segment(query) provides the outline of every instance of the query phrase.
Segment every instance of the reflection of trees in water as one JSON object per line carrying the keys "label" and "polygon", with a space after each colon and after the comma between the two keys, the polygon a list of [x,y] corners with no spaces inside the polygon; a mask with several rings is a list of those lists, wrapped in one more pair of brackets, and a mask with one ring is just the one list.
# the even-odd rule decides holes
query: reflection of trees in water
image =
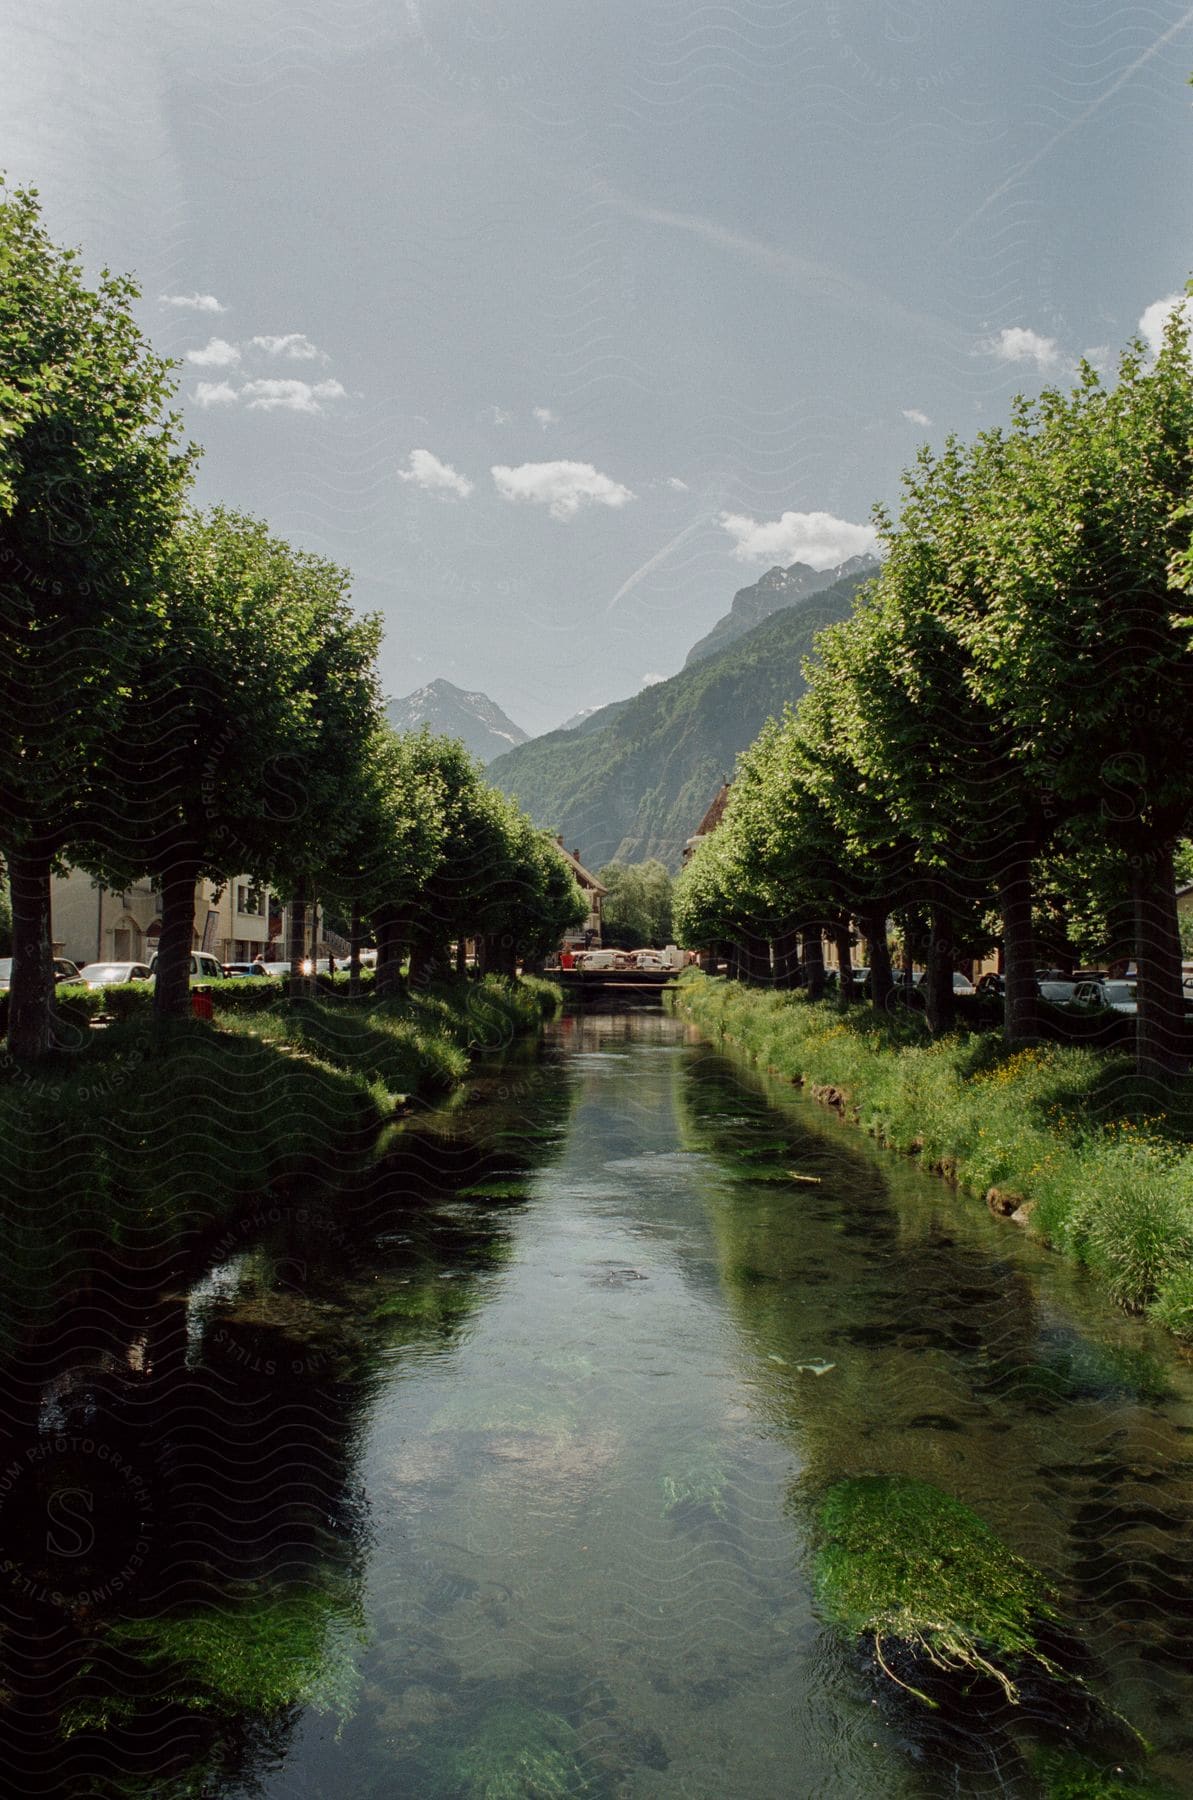
{"label": "reflection of trees in water", "polygon": [[[746,1067],[704,1049],[692,1050],[678,1073],[676,1107],[686,1145],[714,1157],[721,1178],[704,1189],[721,1278],[764,1419],[789,1443],[803,1466],[792,1509],[810,1539],[816,1507],[829,1487],[846,1476],[916,1476],[965,1504],[1026,1560],[1061,1578],[1066,1616],[1076,1621],[1105,1669],[1099,1691],[1156,1738],[1172,1736],[1164,1713],[1189,1702],[1187,1599],[1193,1588],[1190,1506],[1179,1417],[1162,1410],[1175,1376],[1148,1348],[1141,1329],[1109,1312],[1094,1335],[1048,1297],[1074,1276],[1051,1271],[1047,1292],[1032,1279],[1025,1249],[973,1201],[893,1160],[889,1173],[830,1116],[821,1119]],[[819,1177],[815,1184],[792,1181],[789,1171]]]}
{"label": "reflection of trees in water", "polygon": [[28,1360],[38,1379],[14,1380],[0,1465],[13,1472],[0,1496],[0,1752],[25,1792],[191,1795],[247,1780],[262,1757],[277,1758],[304,1706],[344,1719],[355,1706],[367,1524],[354,1477],[371,1399],[400,1373],[402,1356],[431,1343],[450,1345],[483,1302],[511,1247],[511,1216],[528,1174],[554,1150],[568,1103],[567,1085],[524,1062],[502,1098],[487,1079],[485,1106],[430,1115],[389,1136],[366,1179],[285,1204],[268,1197],[220,1235],[205,1275],[152,1295],[97,1260]]}

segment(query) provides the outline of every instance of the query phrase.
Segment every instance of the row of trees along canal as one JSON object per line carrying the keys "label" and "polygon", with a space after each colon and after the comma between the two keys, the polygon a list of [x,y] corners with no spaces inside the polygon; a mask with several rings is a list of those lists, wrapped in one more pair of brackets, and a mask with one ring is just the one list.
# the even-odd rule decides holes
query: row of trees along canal
{"label": "row of trees along canal", "polygon": [[347,571],[278,540],[258,521],[221,508],[202,516],[188,501],[198,451],[182,441],[171,364],[154,353],[133,319],[134,283],[105,273],[94,290],[85,284],[76,254],[49,241],[34,193],[0,190],[0,844],[11,882],[13,950],[8,1049],[24,1059],[47,1055],[52,1043],[51,871],[65,858],[118,889],[148,875],[160,885],[163,903],[154,1003],[161,1018],[187,1012],[195,881],[246,872],[291,898],[293,979],[298,979],[312,894],[350,918],[356,946],[366,922],[378,942],[377,993],[394,992],[406,952],[414,979],[444,964],[450,939],[478,938],[486,969],[512,972],[517,957],[538,957],[587,912],[566,863],[519,809],[485,784],[460,744],[425,734],[398,736],[384,724],[376,664],[380,621],[352,612]]}
{"label": "row of trees along canal", "polygon": [[685,943],[733,943],[735,970],[746,977],[822,982],[822,931],[834,936],[844,968],[855,925],[865,940],[877,1005],[892,989],[887,919],[924,931],[928,1024],[938,1034],[952,1025],[954,963],[1000,936],[1004,951],[1006,1033],[1013,1046],[1032,1042],[1039,1030],[1036,965],[1057,939],[1089,937],[1130,909],[1125,951],[1138,959],[1138,1059],[1143,1072],[1169,1074],[1187,1061],[1174,859],[1193,815],[1193,551],[1193,383],[1187,329],[1176,313],[1154,362],[1137,341],[1122,356],[1113,386],[1083,364],[1075,388],[1016,402],[1009,427],[923,453],[906,477],[900,519],[877,514],[885,560],[848,622],[821,633],[799,707],[769,724],[741,760],[723,826],[701,844],[677,885],[676,925]]}

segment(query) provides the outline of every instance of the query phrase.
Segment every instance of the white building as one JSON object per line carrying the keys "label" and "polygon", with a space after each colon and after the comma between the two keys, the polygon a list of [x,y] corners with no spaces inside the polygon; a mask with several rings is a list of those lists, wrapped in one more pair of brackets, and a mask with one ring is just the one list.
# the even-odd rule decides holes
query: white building
{"label": "white building", "polygon": [[[155,952],[161,929],[161,896],[148,881],[136,883],[121,892],[106,887],[82,870],[74,869],[52,880],[52,927],[55,953],[81,964],[94,961],[148,961]],[[260,954],[268,960],[284,955],[286,919],[279,901],[244,874],[230,877],[221,890],[205,879],[196,884],[192,948],[208,950],[222,962],[250,961]]]}

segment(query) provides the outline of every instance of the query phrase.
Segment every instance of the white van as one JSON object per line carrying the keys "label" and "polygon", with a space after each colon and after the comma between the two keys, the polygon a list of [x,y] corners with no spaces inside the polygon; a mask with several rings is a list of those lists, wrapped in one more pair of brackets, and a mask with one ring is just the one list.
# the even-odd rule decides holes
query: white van
{"label": "white van", "polygon": [[620,959],[624,958],[624,953],[619,953],[611,949],[591,949],[576,953],[575,964],[577,968],[587,972],[609,972],[618,968]]}
{"label": "white van", "polygon": [[[190,982],[220,981],[224,979],[223,967],[212,954],[201,951],[193,951],[190,956]],[[150,972],[155,976],[159,953],[155,952],[149,963]]]}

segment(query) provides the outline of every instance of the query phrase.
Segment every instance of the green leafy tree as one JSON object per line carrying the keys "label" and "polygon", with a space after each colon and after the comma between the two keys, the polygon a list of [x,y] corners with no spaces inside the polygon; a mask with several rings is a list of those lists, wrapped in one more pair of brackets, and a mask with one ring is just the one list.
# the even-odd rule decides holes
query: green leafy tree
{"label": "green leafy tree", "polygon": [[376,620],[355,618],[348,603],[346,573],[331,563],[293,550],[254,519],[217,509],[208,515],[191,515],[179,526],[162,567],[169,625],[143,660],[123,733],[109,742],[110,767],[142,771],[130,798],[80,854],[83,864],[114,883],[146,869],[161,886],[162,910],[154,999],[159,1018],[180,1015],[188,1008],[196,881],[203,875],[220,883],[239,871],[292,891],[333,853],[350,828],[343,801],[367,756],[379,709],[374,661],[381,631]]}
{"label": "green leafy tree", "polygon": [[1033,406],[1020,406],[1010,473],[993,506],[999,541],[989,557],[984,609],[967,634],[972,690],[1007,725],[1022,782],[1033,792],[1050,796],[1059,816],[1087,815],[1096,834],[1130,866],[1139,971],[1137,1055],[1141,1071],[1162,1076],[1184,1065],[1175,864],[1176,845],[1188,829],[1193,789],[1185,747],[1193,724],[1193,661],[1189,649],[1193,579],[1188,498],[1193,486],[1193,381],[1187,329],[1176,312],[1154,366],[1137,343],[1121,357],[1116,386],[1106,389],[1088,366],[1072,393],[1046,392]]}
{"label": "green leafy tree", "polygon": [[665,865],[656,858],[640,864],[609,863],[599,871],[599,880],[608,890],[602,905],[602,936],[608,944],[627,948],[650,946],[661,948],[672,941],[672,879]]}
{"label": "green leafy tree", "polygon": [[97,788],[94,771],[112,767],[108,744],[122,726],[137,668],[164,628],[164,609],[157,578],[162,550],[177,520],[191,474],[193,452],[180,447],[178,418],[167,410],[174,392],[170,364],[153,353],[132,317],[138,290],[131,280],[104,272],[94,289],[84,283],[77,253],[52,243],[42,224],[36,193],[0,189],[0,832],[12,888],[14,970],[10,999],[9,1046],[18,1057],[41,1057],[50,1047],[53,986],[49,877],[56,860],[75,839],[95,834],[97,817],[123,797]]}

